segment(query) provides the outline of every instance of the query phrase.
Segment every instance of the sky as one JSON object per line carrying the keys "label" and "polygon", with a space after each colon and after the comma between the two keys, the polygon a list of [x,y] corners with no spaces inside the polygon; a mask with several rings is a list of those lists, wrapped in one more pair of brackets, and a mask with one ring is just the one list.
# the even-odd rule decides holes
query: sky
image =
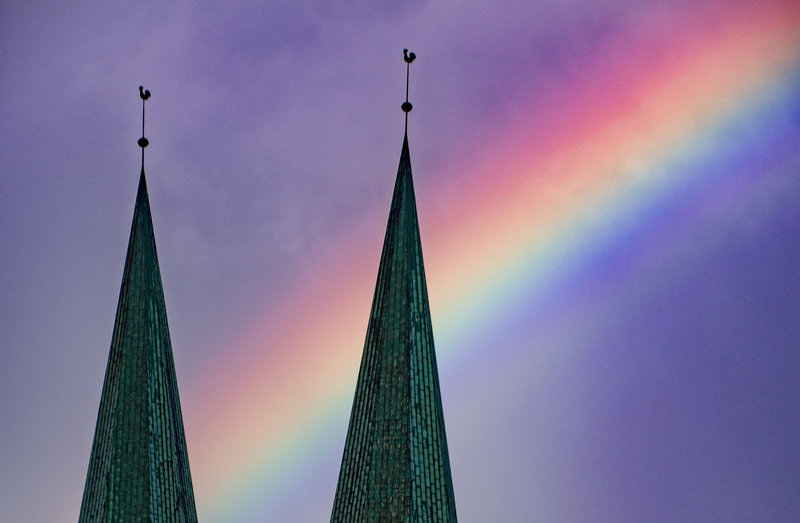
{"label": "sky", "polygon": [[408,132],[457,509],[461,521],[645,522],[800,521],[800,202],[800,4],[791,0],[710,0],[310,2],[50,2],[34,0],[0,5],[0,161],[0,520],[44,523],[77,520],[106,364],[140,168],[141,105],[137,86],[148,88],[146,170],[199,520],[209,523],[326,521],[330,515],[403,134],[404,47],[413,51]]}

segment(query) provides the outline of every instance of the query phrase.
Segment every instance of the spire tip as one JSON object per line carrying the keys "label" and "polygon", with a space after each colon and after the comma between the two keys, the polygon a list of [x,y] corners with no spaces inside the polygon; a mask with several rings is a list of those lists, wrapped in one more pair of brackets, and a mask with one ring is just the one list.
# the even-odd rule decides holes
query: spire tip
{"label": "spire tip", "polygon": [[142,173],[144,170],[144,152],[145,148],[149,145],[149,140],[145,136],[145,102],[150,98],[151,94],[149,90],[145,90],[140,84],[139,89],[139,94],[142,101],[142,134],[141,138],[136,142],[142,150]]}
{"label": "spire tip", "polygon": [[407,65],[406,92],[406,99],[401,106],[402,111],[405,113],[405,126],[407,131],[408,113],[413,109],[413,105],[409,102],[408,98],[409,88],[410,64],[415,60],[416,56],[415,52],[409,52],[408,49],[403,49],[404,60]]}

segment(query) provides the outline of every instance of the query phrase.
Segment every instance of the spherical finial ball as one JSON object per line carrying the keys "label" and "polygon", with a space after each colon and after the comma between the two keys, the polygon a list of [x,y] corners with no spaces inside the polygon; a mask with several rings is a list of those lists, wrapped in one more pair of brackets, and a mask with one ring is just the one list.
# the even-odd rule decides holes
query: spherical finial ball
{"label": "spherical finial ball", "polygon": [[143,137],[141,137],[137,142],[140,147],[143,148],[147,147],[149,145],[149,141],[147,138]]}
{"label": "spherical finial ball", "polygon": [[406,113],[409,113],[413,108],[412,104],[410,102],[406,101],[401,105],[401,109]]}

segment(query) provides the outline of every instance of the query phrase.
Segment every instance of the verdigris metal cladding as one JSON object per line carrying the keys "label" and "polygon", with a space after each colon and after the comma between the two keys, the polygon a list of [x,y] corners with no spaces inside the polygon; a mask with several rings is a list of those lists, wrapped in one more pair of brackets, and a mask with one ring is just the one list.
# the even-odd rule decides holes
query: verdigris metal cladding
{"label": "verdigris metal cladding", "polygon": [[168,325],[145,178],[142,169],[139,185],[111,345],[81,509],[79,522],[193,522],[197,520]]}
{"label": "verdigris metal cladding", "polygon": [[382,521],[457,521],[445,431],[414,192],[407,136],[405,135],[381,258],[368,328],[332,514],[331,522]]}

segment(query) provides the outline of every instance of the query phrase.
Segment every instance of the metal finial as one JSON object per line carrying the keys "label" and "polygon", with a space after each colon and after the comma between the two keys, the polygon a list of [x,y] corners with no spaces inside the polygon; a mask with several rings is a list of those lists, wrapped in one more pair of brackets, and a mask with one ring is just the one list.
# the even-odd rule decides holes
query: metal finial
{"label": "metal finial", "polygon": [[405,127],[407,132],[408,113],[414,108],[408,99],[409,87],[410,65],[416,58],[416,54],[413,52],[409,53],[408,49],[403,49],[404,59],[407,65],[406,97],[405,102],[401,106],[401,108],[405,114]]}
{"label": "metal finial", "polygon": [[142,134],[141,138],[137,142],[142,149],[142,168],[144,168],[144,150],[149,144],[149,140],[144,136],[145,126],[145,102],[150,98],[151,94],[149,90],[144,90],[143,86],[139,85],[139,94],[142,101]]}

